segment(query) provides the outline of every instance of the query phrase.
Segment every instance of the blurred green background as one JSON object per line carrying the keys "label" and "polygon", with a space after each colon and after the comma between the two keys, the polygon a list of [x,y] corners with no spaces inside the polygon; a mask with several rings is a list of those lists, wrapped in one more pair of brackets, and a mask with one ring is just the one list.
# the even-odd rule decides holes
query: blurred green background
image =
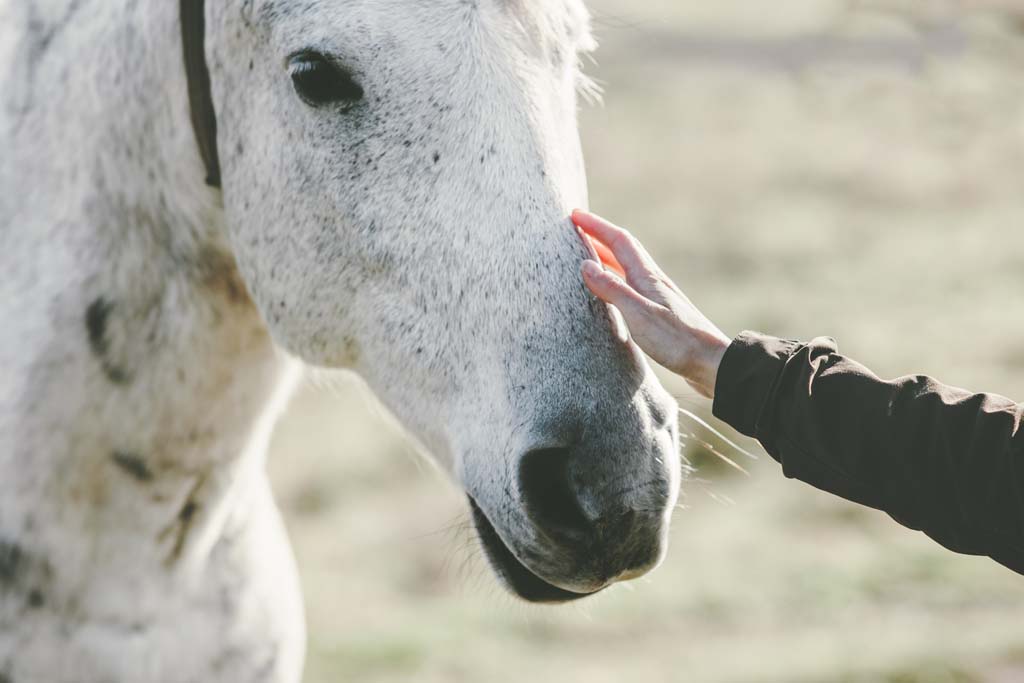
{"label": "blurred green background", "polygon": [[[594,208],[632,229],[685,291],[730,334],[750,327],[793,338],[834,335],[844,351],[886,376],[926,371],[950,383],[1024,398],[1024,38],[1024,3],[812,0],[682,2],[678,0],[592,0],[595,30],[602,45],[588,71],[605,87],[605,102],[580,114]],[[653,575],[569,607],[543,608],[521,605],[503,592],[483,562],[459,492],[418,455],[355,381],[336,388],[305,387],[276,433],[269,464],[302,572],[310,634],[306,681],[463,681],[910,682],[1024,681],[1024,579],[985,559],[954,556],[879,514],[826,496],[782,477],[775,462],[763,455],[746,478],[691,449],[699,474],[684,486],[684,508],[676,514],[669,558]],[[682,404],[706,415],[708,406],[666,377]]]}

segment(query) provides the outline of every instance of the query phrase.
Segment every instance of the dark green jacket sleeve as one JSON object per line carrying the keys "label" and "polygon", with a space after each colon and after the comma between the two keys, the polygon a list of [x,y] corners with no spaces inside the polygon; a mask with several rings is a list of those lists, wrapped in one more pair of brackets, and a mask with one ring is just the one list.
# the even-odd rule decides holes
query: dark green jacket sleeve
{"label": "dark green jacket sleeve", "polygon": [[855,502],[882,510],[907,527],[923,531],[946,548],[963,553],[988,556],[1016,571],[1024,574],[1024,434],[1021,429],[1022,406],[998,395],[969,393],[918,375],[885,382],[854,361],[839,354],[833,339],[819,338],[805,344],[745,331],[728,347],[718,373],[713,413],[742,433],[758,439],[770,455],[780,462],[786,475]]}

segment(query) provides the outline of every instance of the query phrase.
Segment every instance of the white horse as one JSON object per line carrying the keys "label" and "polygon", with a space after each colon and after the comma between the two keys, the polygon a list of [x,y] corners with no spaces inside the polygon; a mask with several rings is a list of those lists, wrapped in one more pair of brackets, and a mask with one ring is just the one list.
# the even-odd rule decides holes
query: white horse
{"label": "white horse", "polygon": [[[679,481],[675,405],[634,349],[618,340],[606,309],[586,293],[578,273],[585,249],[567,222],[568,209],[587,200],[576,124],[577,52],[589,48],[587,16],[579,0],[213,0],[199,4],[126,0],[0,0],[0,667],[2,682],[298,681],[305,642],[296,568],[263,470],[266,439],[302,364],[354,370],[464,489],[490,562],[512,592],[532,601],[565,601],[649,571],[662,557]],[[181,11],[199,7],[198,48],[183,46]]]}

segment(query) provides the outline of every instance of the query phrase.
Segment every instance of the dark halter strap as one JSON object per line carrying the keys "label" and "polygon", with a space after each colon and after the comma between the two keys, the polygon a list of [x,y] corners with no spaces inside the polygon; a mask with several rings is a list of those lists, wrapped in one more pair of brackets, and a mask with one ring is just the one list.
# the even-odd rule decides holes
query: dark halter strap
{"label": "dark halter strap", "polygon": [[221,182],[219,161],[216,143],[216,118],[212,97],[209,73],[205,56],[205,35],[204,0],[180,0],[180,17],[183,46],[184,61],[193,129],[206,170],[206,184],[215,187],[220,187]]}

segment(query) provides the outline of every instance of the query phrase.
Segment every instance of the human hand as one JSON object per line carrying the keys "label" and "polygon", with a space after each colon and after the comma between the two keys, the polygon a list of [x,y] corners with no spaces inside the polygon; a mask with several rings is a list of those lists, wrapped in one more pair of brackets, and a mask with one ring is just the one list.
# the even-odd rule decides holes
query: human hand
{"label": "human hand", "polygon": [[[584,281],[593,294],[620,311],[636,344],[655,361],[684,378],[697,392],[713,399],[718,368],[731,341],[705,316],[701,313],[659,267],[642,246],[628,231],[584,210],[573,211],[573,220],[583,237],[604,245],[618,263],[614,263],[605,254],[603,258],[611,270],[606,270],[595,260],[585,260],[582,267]],[[612,271],[621,269],[624,279]]]}

